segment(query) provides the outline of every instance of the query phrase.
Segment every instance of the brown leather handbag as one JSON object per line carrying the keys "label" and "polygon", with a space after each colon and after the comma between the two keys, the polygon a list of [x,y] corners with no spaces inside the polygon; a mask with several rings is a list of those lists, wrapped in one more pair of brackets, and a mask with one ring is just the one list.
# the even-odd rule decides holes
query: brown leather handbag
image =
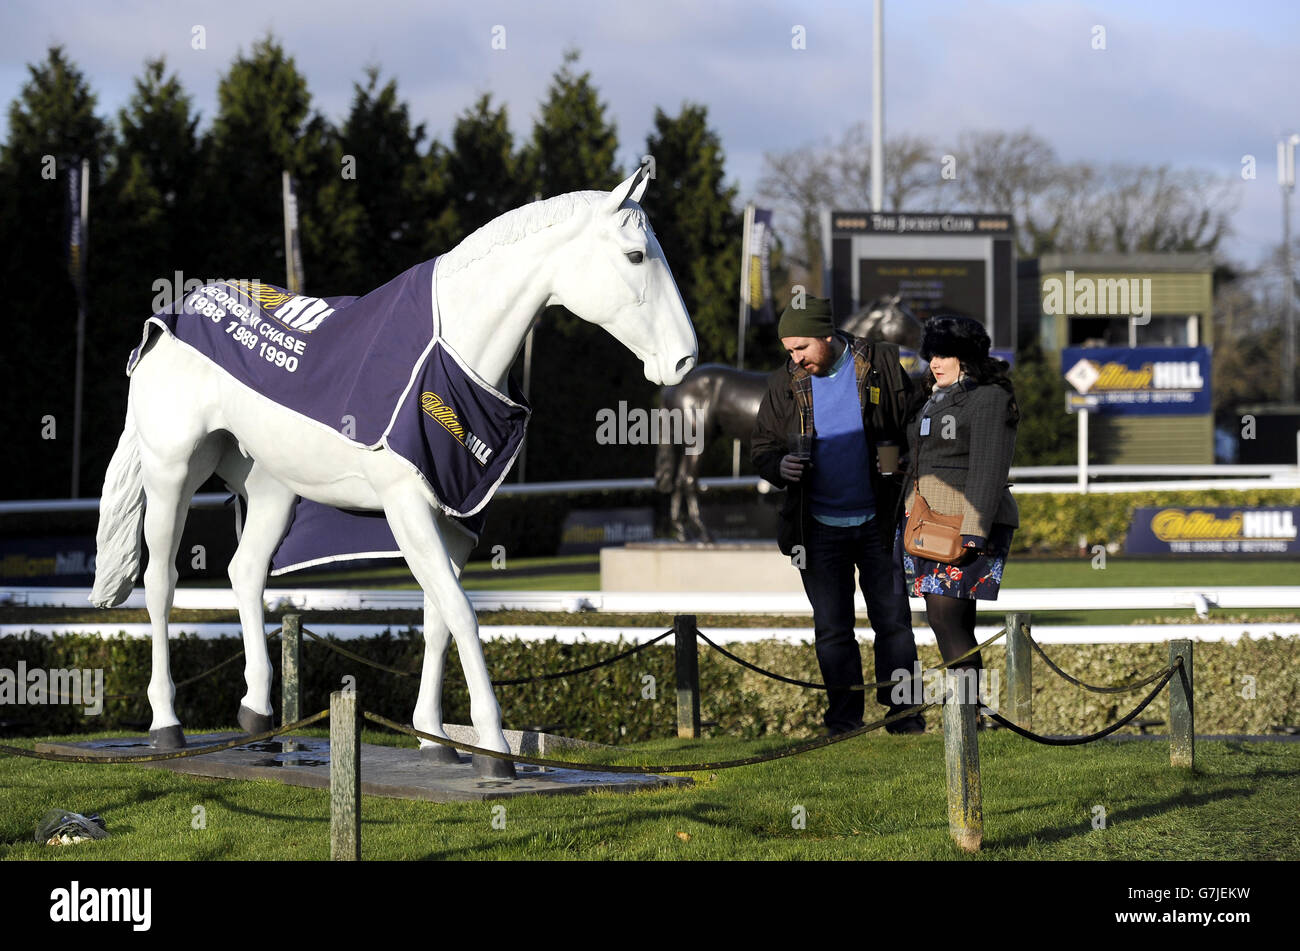
{"label": "brown leather handbag", "polygon": [[915,556],[940,563],[950,563],[956,560],[962,552],[961,527],[962,515],[944,515],[933,511],[920,493],[917,481],[913,504],[903,531],[903,543],[905,551]]}

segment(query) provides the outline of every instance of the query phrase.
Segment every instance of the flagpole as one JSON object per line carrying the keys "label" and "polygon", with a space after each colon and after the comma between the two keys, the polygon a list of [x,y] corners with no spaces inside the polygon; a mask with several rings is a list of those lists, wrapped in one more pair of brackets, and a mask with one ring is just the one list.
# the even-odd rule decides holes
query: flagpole
{"label": "flagpole", "polygon": [[738,336],[737,369],[744,369],[744,356],[745,330],[750,299],[749,292],[750,248],[750,239],[754,218],[755,206],[751,203],[746,205],[744,214],[742,243],[740,301],[738,315]]}
{"label": "flagpole", "polygon": [[78,308],[74,385],[73,443],[72,452],[71,498],[79,497],[84,361],[84,348],[86,319],[85,292],[85,259],[88,243],[88,221],[89,159],[83,158],[80,169],[81,180],[79,218],[80,242],[76,281]]}
{"label": "flagpole", "polygon": [[[737,368],[743,370],[744,366],[745,332],[749,307],[750,240],[754,217],[755,207],[753,203],[748,203],[744,212],[741,263],[741,280],[738,322]],[[739,477],[741,443],[739,439],[733,439],[733,477]]]}

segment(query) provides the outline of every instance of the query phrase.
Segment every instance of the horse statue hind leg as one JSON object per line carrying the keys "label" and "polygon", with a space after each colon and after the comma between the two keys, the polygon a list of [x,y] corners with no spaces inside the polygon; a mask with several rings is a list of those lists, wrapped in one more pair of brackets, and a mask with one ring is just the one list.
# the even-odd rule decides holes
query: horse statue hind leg
{"label": "horse statue hind leg", "polygon": [[175,560],[193,492],[214,472],[225,449],[224,436],[207,430],[198,414],[187,414],[168,400],[136,400],[129,407],[125,428],[108,469],[101,505],[96,580],[90,599],[96,606],[110,607],[121,603],[129,594],[139,565],[141,529],[151,558],[144,574],[146,602],[152,628],[152,671],[147,693],[152,710],[150,738],[159,749],[184,746],[184,736],[174,708],[174,687],[169,668],[168,627],[177,576]]}

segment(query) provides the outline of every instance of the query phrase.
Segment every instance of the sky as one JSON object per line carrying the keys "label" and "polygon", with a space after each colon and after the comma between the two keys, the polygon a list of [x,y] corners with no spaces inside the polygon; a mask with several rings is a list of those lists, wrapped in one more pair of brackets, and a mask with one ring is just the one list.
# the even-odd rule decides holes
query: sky
{"label": "sky", "polygon": [[[576,47],[620,135],[619,164],[630,171],[642,155],[656,106],[674,115],[686,101],[704,104],[725,149],[727,174],[743,201],[754,199],[765,154],[838,139],[848,125],[872,120],[872,3],[750,0],[432,2],[428,0],[151,2],[143,0],[6,0],[0,8],[0,94],[8,105],[52,44],[61,44],[96,92],[101,116],[116,117],[148,58],[163,55],[192,96],[206,126],[215,113],[217,83],[234,57],[271,31],[306,75],[316,110],[341,123],[366,65],[378,64],[431,136],[446,143],[455,120],[484,92],[506,105],[517,146],[527,135],[565,50]],[[885,136],[905,133],[953,143],[961,130],[1030,130],[1050,142],[1060,160],[1195,168],[1230,180],[1235,208],[1223,255],[1239,266],[1256,267],[1281,240],[1281,194],[1276,175],[1276,141],[1300,128],[1300,4],[1278,0],[1239,3],[1165,0],[1078,3],[1011,0],[885,0]],[[1244,157],[1255,156],[1256,178],[1242,179]],[[1104,29],[1105,49],[1094,49],[1099,26]],[[8,136],[7,116],[0,118],[0,139]],[[804,48],[794,49],[797,29],[802,28]],[[206,48],[193,47],[198,26]]]}

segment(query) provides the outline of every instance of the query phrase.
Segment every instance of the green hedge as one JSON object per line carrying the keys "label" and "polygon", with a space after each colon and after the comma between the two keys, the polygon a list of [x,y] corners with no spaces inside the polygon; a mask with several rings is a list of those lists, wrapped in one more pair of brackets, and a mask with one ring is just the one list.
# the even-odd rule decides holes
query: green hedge
{"label": "green hedge", "polygon": [[[537,685],[497,687],[506,727],[546,730],[597,742],[630,742],[675,735],[673,646],[666,641],[606,668]],[[1194,681],[1197,733],[1264,733],[1273,725],[1300,724],[1300,638],[1275,637],[1194,644]],[[707,735],[807,737],[820,731],[824,700],[820,692],[801,689],[752,673],[701,645],[702,713]],[[21,659],[31,668],[104,668],[108,694],[145,689],[149,675],[149,639],[66,636],[0,638],[0,668],[14,670]],[[410,722],[419,681],[374,670],[307,640],[304,646],[303,712],[311,713],[328,707],[328,694],[353,675],[365,709]],[[1090,733],[1134,707],[1145,691],[1101,696],[1069,685],[1034,658],[1034,730],[1045,733]],[[146,699],[107,702],[102,717],[84,717],[80,709],[66,706],[2,706],[0,716],[6,735],[40,735],[111,729],[147,730],[150,716]],[[501,640],[485,641],[484,652],[493,677],[503,679],[574,668],[627,649],[624,643]],[[1127,645],[1050,645],[1047,652],[1061,668],[1085,682],[1106,685],[1140,678],[1168,664],[1166,643]],[[187,732],[231,727],[245,689],[239,660],[205,680],[177,690],[177,711]],[[765,668],[799,679],[820,681],[812,646],[772,640],[735,646],[733,652]],[[237,638],[203,640],[186,635],[172,641],[172,677],[179,682],[231,656],[243,646]],[[418,670],[424,641],[407,631],[346,643],[347,649],[401,670]],[[444,684],[444,713],[448,722],[470,723],[467,691],[453,647]],[[1168,720],[1167,691],[1146,710],[1141,719]],[[1005,658],[1001,647],[986,650],[985,665],[1001,670]],[[922,664],[938,664],[937,648],[921,646]],[[1254,699],[1242,697],[1247,677],[1254,677]],[[279,644],[272,643],[272,662],[279,669]],[[869,699],[868,716],[881,710]],[[277,676],[273,702],[280,702]]]}
{"label": "green hedge", "polygon": [[1086,547],[1100,544],[1121,552],[1134,511],[1139,507],[1278,506],[1300,506],[1300,489],[1252,489],[1240,490],[1159,491],[1098,494],[1053,493],[1016,495],[1021,525],[1014,535],[1012,551],[1045,555],[1077,554],[1080,538],[1086,539]]}

